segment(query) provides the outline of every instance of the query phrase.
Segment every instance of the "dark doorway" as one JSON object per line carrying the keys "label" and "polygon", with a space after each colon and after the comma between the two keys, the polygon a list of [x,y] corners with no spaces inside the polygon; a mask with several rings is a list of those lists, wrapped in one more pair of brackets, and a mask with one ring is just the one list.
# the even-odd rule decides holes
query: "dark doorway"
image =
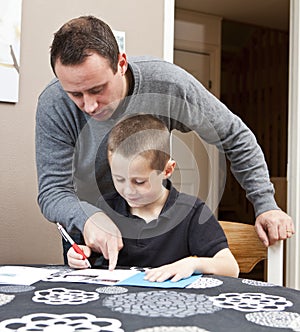
{"label": "dark doorway", "polygon": [[[286,210],[286,183],[287,161],[287,129],[288,107],[288,64],[289,36],[288,32],[249,25],[224,20],[222,28],[221,88],[221,99],[233,112],[239,116],[254,133],[264,153],[269,169],[271,179],[276,189],[276,199],[282,209]],[[224,193],[219,206],[219,220],[231,220],[254,224],[255,217],[252,205],[246,198],[244,190],[239,185],[231,173],[228,165],[226,185]]]}

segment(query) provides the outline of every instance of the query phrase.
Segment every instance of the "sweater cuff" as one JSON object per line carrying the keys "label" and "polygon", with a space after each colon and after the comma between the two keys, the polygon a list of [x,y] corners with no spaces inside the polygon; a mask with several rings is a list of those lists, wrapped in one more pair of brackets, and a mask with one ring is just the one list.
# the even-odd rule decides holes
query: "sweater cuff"
{"label": "sweater cuff", "polygon": [[253,195],[252,199],[249,197],[250,202],[252,202],[254,209],[256,219],[260,214],[261,214],[267,211],[274,210],[280,210],[276,202],[273,194],[266,193],[262,194],[257,194]]}

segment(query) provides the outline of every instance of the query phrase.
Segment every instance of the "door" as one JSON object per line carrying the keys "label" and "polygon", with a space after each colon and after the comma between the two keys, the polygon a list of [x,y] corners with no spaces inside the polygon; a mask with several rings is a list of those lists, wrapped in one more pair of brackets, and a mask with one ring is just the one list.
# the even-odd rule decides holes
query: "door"
{"label": "door", "polygon": [[[173,137],[173,157],[177,163],[176,170],[172,178],[174,186],[179,190],[199,197],[206,202],[214,212],[218,204],[218,189],[213,189],[218,187],[218,169],[215,169],[216,161],[216,153],[212,151],[213,148],[204,142],[193,132],[186,134],[175,131]],[[174,63],[185,69],[195,77],[209,90],[211,86],[211,63],[210,54],[198,52],[174,49]]]}

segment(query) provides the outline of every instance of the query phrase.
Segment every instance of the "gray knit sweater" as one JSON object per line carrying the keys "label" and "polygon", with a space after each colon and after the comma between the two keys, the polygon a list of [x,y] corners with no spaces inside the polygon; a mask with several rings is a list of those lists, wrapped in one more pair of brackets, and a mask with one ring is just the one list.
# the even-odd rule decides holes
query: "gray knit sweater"
{"label": "gray knit sweater", "polygon": [[36,118],[36,158],[39,187],[38,201],[42,212],[48,220],[63,223],[69,231],[77,230],[82,231],[85,221],[98,210],[95,206],[100,194],[112,190],[112,184],[106,154],[105,137],[115,122],[125,115],[137,113],[149,113],[157,115],[164,120],[170,130],[175,129],[182,131],[195,130],[204,141],[217,146],[231,162],[231,170],[241,185],[246,191],[248,199],[252,202],[256,215],[271,209],[278,209],[274,197],[274,190],[270,180],[263,154],[253,134],[239,118],[231,112],[193,77],[179,67],[162,60],[146,57],[129,58],[129,66],[134,78],[132,93],[118,108],[111,119],[103,122],[97,122],[79,110],[63,90],[58,80],[54,79],[39,96]]}

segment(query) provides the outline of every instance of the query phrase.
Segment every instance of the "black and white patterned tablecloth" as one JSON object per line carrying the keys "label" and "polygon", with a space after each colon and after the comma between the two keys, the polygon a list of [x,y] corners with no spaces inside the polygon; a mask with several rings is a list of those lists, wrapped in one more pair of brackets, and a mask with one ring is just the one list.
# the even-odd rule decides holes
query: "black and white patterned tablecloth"
{"label": "black and white patterned tablecloth", "polygon": [[241,332],[252,331],[300,331],[300,291],[251,280],[214,276],[203,276],[187,288],[183,289],[172,289],[108,286],[102,286],[98,284],[39,282],[29,286],[0,285],[0,332],[10,332],[14,331],[27,332],[31,331],[58,332],[134,331],[143,332],[195,332],[208,331],[212,332],[233,331]]}

